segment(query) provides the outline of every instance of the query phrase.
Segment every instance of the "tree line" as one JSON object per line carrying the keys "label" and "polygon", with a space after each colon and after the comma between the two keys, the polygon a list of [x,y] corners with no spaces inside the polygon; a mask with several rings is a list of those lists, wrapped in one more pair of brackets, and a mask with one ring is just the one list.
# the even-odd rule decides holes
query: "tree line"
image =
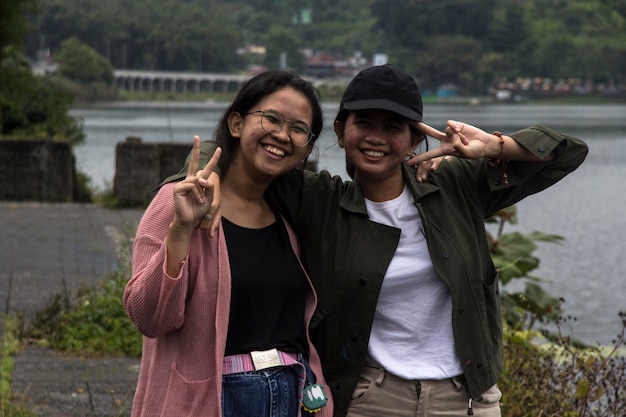
{"label": "tree line", "polygon": [[[222,0],[1,0],[0,5],[0,136],[67,137],[75,144],[83,139],[82,126],[66,114],[76,93],[63,77],[90,84],[91,96],[101,100],[107,93],[106,84],[111,84],[113,68],[154,70],[217,72],[241,72],[256,64],[275,69],[282,63],[304,74],[307,53],[324,52],[343,62],[359,57],[369,58],[378,53],[386,54],[390,62],[403,67],[416,76],[425,92],[450,82],[468,93],[483,93],[497,79],[531,78],[575,79],[620,86],[623,93],[626,82],[626,2],[620,0]],[[29,63],[49,57],[62,63],[58,77],[34,77],[29,72]]]}
{"label": "tree line", "polygon": [[[49,49],[53,56],[64,40],[74,37],[95,49],[116,68],[158,70],[214,72],[240,72],[256,64],[274,68],[280,66],[280,56],[286,56],[287,66],[303,73],[307,58],[303,51],[330,53],[339,60],[346,60],[358,53],[369,59],[375,53],[385,53],[391,62],[405,68],[417,76],[423,86],[432,88],[445,83],[452,83],[474,91],[481,90],[495,78],[534,77],[587,79],[596,82],[624,84],[626,80],[626,3],[620,0],[282,0],[114,0],[103,2],[96,0],[40,0],[38,11],[30,17],[31,30],[25,41],[25,52],[33,58],[41,49]],[[259,54],[250,46],[262,47],[265,53]]]}

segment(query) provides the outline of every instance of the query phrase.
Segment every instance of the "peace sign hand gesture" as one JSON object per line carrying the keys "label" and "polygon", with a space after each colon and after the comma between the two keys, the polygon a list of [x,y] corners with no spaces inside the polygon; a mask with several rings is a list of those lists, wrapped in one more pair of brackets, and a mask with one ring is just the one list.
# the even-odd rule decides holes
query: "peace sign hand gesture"
{"label": "peace sign hand gesture", "polygon": [[470,159],[479,159],[487,156],[487,146],[490,141],[493,143],[493,139],[491,135],[480,129],[465,123],[448,120],[445,132],[441,132],[421,122],[417,123],[415,127],[427,135],[440,141],[440,147],[411,158],[408,162],[411,165],[416,165],[423,161],[433,158],[445,155],[450,155]]}
{"label": "peace sign hand gesture", "polygon": [[200,140],[199,136],[194,136],[193,148],[186,178],[174,186],[175,217],[174,224],[179,227],[192,229],[197,227],[208,229],[212,237],[219,225],[219,184],[209,180],[209,176],[212,174],[221,154],[221,148],[217,148],[210,161],[202,170],[198,170],[200,149]]}

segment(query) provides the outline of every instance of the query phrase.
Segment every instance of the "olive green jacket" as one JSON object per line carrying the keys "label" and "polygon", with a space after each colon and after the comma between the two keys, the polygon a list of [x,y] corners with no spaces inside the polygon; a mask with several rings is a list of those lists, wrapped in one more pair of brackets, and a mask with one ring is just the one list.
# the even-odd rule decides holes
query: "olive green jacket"
{"label": "olive green jacket", "polygon": [[[581,140],[541,126],[535,126],[509,135],[541,159],[555,150],[553,161],[542,162],[509,162],[507,170],[509,186],[502,184],[502,167],[490,167],[486,160],[449,159],[430,175],[426,183],[417,183],[414,170],[403,164],[403,174],[421,217],[431,259],[438,274],[449,286],[452,299],[452,323],[457,353],[463,367],[470,394],[474,399],[498,381],[503,365],[502,328],[497,273],[491,260],[484,224],[484,219],[530,195],[549,187],[577,168],[585,158],[588,148]],[[399,240],[401,230],[369,221],[362,190],[356,183],[331,176],[326,172],[317,173],[296,170],[273,181],[267,193],[268,200],[291,222],[301,241],[302,258],[319,296],[318,308],[311,323],[311,338],[320,355],[325,376],[335,400],[335,416],[345,416],[356,384],[366,357],[369,336],[379,293],[384,276]],[[206,164],[215,144],[203,143],[201,153],[201,165]]]}

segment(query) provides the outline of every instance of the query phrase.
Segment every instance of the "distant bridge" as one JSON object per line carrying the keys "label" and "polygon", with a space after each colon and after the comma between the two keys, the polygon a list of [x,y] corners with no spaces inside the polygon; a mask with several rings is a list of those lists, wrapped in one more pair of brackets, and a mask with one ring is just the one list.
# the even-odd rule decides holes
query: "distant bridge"
{"label": "distant bridge", "polygon": [[237,92],[241,87],[252,76],[244,75],[217,73],[170,72],[160,71],[120,70],[114,70],[114,77],[117,88],[132,92],[155,92],[178,93],[212,93],[221,92],[226,93]]}

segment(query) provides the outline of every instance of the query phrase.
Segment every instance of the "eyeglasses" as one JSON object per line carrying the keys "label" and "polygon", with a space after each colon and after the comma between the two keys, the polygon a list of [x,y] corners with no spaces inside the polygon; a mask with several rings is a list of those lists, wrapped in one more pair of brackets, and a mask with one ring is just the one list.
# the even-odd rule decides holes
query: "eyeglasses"
{"label": "eyeglasses", "polygon": [[261,125],[264,131],[270,134],[274,134],[281,131],[285,122],[291,123],[287,133],[293,144],[299,146],[304,146],[308,145],[312,138],[315,136],[307,125],[301,122],[296,122],[284,119],[283,115],[277,111],[269,110],[260,110],[243,114],[246,115],[257,114],[261,116]]}

